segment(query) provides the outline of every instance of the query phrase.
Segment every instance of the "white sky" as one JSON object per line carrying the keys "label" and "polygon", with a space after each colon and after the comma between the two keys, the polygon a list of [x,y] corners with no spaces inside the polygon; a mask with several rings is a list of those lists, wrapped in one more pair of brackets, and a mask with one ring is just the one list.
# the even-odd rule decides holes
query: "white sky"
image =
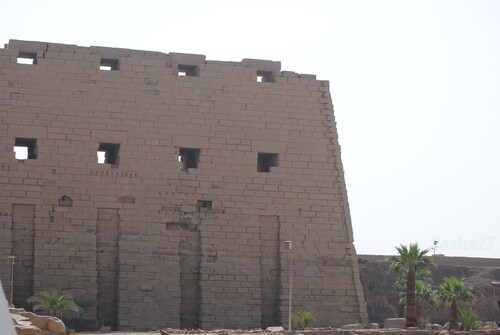
{"label": "white sky", "polygon": [[282,70],[314,74],[321,80],[329,80],[337,119],[351,211],[357,253],[392,254],[400,243],[419,242],[421,246],[431,248],[434,240],[439,240],[438,254],[500,258],[500,18],[500,1],[475,0],[317,1],[259,1],[165,1],[67,1],[0,0],[0,43],[7,43],[9,38],[73,44],[84,46],[99,45],[165,52],[199,53],[211,60],[238,61],[244,58],[256,58],[282,61]]}

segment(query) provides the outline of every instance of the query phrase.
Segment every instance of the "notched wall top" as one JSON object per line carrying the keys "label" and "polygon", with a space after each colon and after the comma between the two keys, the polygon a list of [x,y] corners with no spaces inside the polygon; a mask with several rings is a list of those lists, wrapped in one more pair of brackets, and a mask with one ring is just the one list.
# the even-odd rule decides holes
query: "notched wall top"
{"label": "notched wall top", "polygon": [[[300,74],[288,71],[281,71],[281,62],[275,61],[252,59],[244,59],[240,62],[207,61],[204,55],[178,53],[166,53],[94,46],[86,47],[64,44],[17,40],[9,40],[9,44],[5,44],[5,49],[14,51],[13,55],[26,54],[31,54],[36,55],[37,64],[45,58],[56,58],[71,59],[72,57],[62,55],[74,55],[75,58],[85,58],[97,62],[104,58],[107,61],[116,60],[119,64],[119,70],[128,70],[126,64],[154,66],[169,68],[173,69],[173,74],[184,73],[186,69],[194,69],[195,76],[204,76],[203,70],[205,65],[232,66],[230,67],[240,68],[243,74],[245,69],[249,68],[257,71],[256,77],[264,77],[264,81],[273,82],[275,77],[316,79],[315,75],[305,74]],[[99,69],[99,66],[93,67]]]}

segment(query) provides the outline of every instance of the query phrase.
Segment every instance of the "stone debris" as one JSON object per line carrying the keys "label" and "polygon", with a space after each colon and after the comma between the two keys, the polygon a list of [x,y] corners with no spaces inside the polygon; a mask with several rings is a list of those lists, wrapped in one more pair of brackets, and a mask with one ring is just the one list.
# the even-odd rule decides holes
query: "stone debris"
{"label": "stone debris", "polygon": [[348,324],[341,327],[341,329],[347,329],[345,330],[356,329],[363,329],[364,327],[363,325],[359,324],[355,323],[357,324]]}
{"label": "stone debris", "polygon": [[497,329],[498,327],[498,323],[497,325],[496,321],[488,321],[484,322],[484,327],[491,327],[493,329]]}
{"label": "stone debris", "polygon": [[[346,325],[340,328],[327,327],[315,328],[308,328],[304,330],[293,330],[291,333],[283,329],[282,334],[305,335],[457,335],[461,334],[488,335],[500,335],[500,329],[496,328],[482,328],[473,332],[466,332],[453,330],[451,331],[443,330],[443,326],[436,324],[428,324],[424,330],[417,327],[403,328],[392,328],[388,329],[382,328],[368,328],[378,326],[375,322],[371,324],[352,324]],[[176,335],[180,334],[185,335],[195,334],[212,335],[219,335],[221,331],[227,334],[240,335],[255,334],[264,335],[273,333],[271,329],[281,327],[269,327],[265,330],[259,329],[251,330],[217,330],[205,331],[200,329],[194,330],[163,329],[159,331],[161,335]],[[113,335],[143,335],[136,333],[113,333]],[[393,318],[398,319],[406,320],[403,318]],[[87,335],[97,335],[95,334],[84,334]],[[356,329],[355,326],[361,327]],[[432,327],[432,329],[427,328]]]}

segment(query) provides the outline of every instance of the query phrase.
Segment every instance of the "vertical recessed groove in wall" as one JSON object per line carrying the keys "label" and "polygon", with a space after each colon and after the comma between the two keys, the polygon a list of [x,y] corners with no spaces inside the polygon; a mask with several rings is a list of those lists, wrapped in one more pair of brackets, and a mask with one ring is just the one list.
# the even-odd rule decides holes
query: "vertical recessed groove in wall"
{"label": "vertical recessed groove in wall", "polygon": [[201,256],[200,233],[198,229],[194,231],[183,231],[181,234],[181,240],[179,244],[180,279],[181,298],[180,307],[180,329],[197,329],[199,324],[200,304],[200,288],[199,277]]}
{"label": "vertical recessed groove in wall", "polygon": [[118,209],[109,209],[99,208],[98,211],[96,245],[96,257],[98,277],[97,280],[98,287],[97,292],[97,319],[99,326],[108,326],[114,331],[117,327],[118,299],[118,248],[119,226],[119,220]]}
{"label": "vertical recessed groove in wall", "polygon": [[269,326],[279,325],[280,321],[279,308],[280,282],[279,243],[280,225],[278,216],[259,216],[259,221],[261,248],[260,252],[261,298],[261,328],[265,329]]}
{"label": "vertical recessed groove in wall", "polygon": [[13,225],[12,240],[12,253],[15,257],[14,274],[14,291],[13,302],[16,307],[21,308],[27,308],[26,299],[33,295],[33,275],[34,253],[34,228],[35,206],[23,204],[12,204],[12,221]]}

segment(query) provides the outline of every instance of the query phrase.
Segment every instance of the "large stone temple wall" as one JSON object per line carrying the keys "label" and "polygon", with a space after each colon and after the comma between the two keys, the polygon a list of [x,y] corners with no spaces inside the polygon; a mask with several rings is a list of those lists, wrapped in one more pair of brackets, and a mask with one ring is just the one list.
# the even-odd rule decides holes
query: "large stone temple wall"
{"label": "large stone temple wall", "polygon": [[[14,255],[14,303],[22,308],[28,296],[52,288],[97,302],[86,317],[117,330],[138,330],[162,327],[203,328],[254,328],[287,323],[290,258],[293,258],[293,310],[313,310],[317,317],[316,326],[331,326],[366,320],[366,310],[354,246],[346,191],[329,84],[314,77],[281,70],[279,62],[245,59],[240,62],[209,61],[202,55],[157,52],[12,40],[0,52],[0,278],[7,293],[10,287],[9,255]],[[284,241],[292,241],[293,250],[287,250]]]}

